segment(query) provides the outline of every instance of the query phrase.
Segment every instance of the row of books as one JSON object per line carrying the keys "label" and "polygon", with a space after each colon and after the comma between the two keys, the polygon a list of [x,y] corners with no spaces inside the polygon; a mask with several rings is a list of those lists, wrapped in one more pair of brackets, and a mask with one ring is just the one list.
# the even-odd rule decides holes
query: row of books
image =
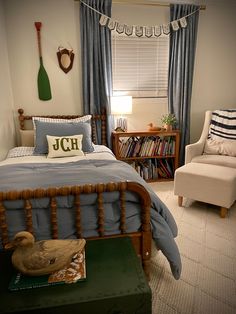
{"label": "row of books", "polygon": [[175,137],[171,136],[147,136],[145,137],[137,137],[121,138],[119,144],[119,152],[121,158],[138,157],[164,156],[169,155],[175,155]]}
{"label": "row of books", "polygon": [[140,160],[132,162],[130,165],[136,170],[143,179],[147,181],[150,180],[155,180],[164,178],[166,179],[175,177],[174,176],[174,171],[175,167],[174,166],[174,162],[173,158],[170,158],[166,159],[147,159],[140,161]]}

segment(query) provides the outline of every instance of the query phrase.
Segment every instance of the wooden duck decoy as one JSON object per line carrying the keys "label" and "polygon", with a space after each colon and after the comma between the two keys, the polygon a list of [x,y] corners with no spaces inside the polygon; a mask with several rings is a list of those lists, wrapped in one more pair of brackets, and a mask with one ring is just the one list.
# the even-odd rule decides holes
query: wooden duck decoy
{"label": "wooden duck decoy", "polygon": [[155,126],[154,127],[153,123],[149,123],[148,126],[148,128],[149,126],[148,131],[160,131],[161,129],[161,127]]}
{"label": "wooden duck decoy", "polygon": [[79,252],[84,248],[86,242],[85,239],[67,239],[63,240],[59,239],[55,239],[36,241],[33,235],[26,231],[21,231],[16,234],[13,241],[13,245],[15,249],[12,255],[12,263],[14,267],[22,273],[26,275],[33,276],[39,276],[49,274],[61,269],[68,265],[71,261],[74,255]]}

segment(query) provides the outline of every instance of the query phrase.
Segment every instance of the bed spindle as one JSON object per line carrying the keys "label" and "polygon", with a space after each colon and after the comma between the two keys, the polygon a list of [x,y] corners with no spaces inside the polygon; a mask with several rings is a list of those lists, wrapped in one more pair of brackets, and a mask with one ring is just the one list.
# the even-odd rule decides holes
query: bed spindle
{"label": "bed spindle", "polygon": [[126,215],[125,198],[125,188],[127,187],[121,185],[120,196],[120,211],[121,209],[120,218],[120,229],[122,234],[124,234],[126,231],[126,224],[125,226],[126,220]]}
{"label": "bed spindle", "polygon": [[31,203],[29,199],[26,199],[25,202],[24,207],[25,211],[26,225],[26,230],[31,233],[33,234],[33,229],[32,212],[32,207]]}
{"label": "bed spindle", "polygon": [[55,197],[51,197],[50,200],[51,217],[52,231],[52,238],[54,239],[58,239],[58,231],[57,214],[57,204],[56,199]]}
{"label": "bed spindle", "polygon": [[75,221],[76,226],[77,238],[82,238],[82,231],[81,220],[81,216],[80,199],[80,194],[76,194],[75,196],[75,200],[74,202],[76,210],[76,223]]}
{"label": "bed spindle", "polygon": [[98,230],[99,236],[104,236],[104,210],[103,201],[103,197],[102,193],[104,192],[104,184],[98,184],[97,189],[97,195],[98,195],[97,199],[98,207]]}
{"label": "bed spindle", "polygon": [[9,243],[8,232],[6,217],[6,211],[2,201],[0,201],[0,226],[2,242],[4,248]]}

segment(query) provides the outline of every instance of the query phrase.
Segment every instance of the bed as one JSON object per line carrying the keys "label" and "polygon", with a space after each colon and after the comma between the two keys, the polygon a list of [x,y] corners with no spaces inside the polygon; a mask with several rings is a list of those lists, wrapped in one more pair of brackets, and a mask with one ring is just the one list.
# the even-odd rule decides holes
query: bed
{"label": "bed", "polygon": [[[130,165],[116,159],[113,153],[106,145],[106,114],[90,116],[39,116],[35,117],[24,115],[23,109],[18,109],[22,146],[11,149],[6,159],[0,163],[0,217],[1,249],[8,249],[15,233],[21,230],[27,230],[33,233],[37,240],[52,238],[85,238],[89,241],[97,238],[118,237],[130,236],[137,253],[141,258],[145,273],[149,276],[149,269],[152,240],[168,259],[172,273],[175,279],[179,279],[181,272],[181,261],[179,251],[174,239],[177,235],[177,226],[174,219],[169,210],[149,186],[136,172]],[[77,144],[76,154],[72,151]]]}

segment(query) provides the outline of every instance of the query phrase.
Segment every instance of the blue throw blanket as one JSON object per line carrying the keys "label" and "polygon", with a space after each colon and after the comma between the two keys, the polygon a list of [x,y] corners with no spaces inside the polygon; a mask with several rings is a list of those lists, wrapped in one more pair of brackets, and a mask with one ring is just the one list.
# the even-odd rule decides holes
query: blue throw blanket
{"label": "blue throw blanket", "polygon": [[[149,192],[152,200],[151,213],[151,222],[152,236],[157,246],[163,253],[169,261],[172,272],[175,278],[179,279],[181,272],[181,261],[179,251],[174,239],[177,235],[177,227],[174,219],[169,210],[149,186],[137,173],[131,166],[123,162],[115,160],[83,160],[79,161],[66,163],[28,163],[0,166],[0,191],[16,190],[41,188],[89,184],[103,183],[124,181],[128,180],[137,182],[143,185]],[[76,233],[73,221],[73,196],[58,197],[58,223],[60,234],[60,238],[65,238],[74,237]],[[49,200],[44,198],[32,200],[33,212],[33,222],[36,227],[35,232],[37,239],[48,238],[50,235],[50,222],[47,216],[47,208],[49,204]],[[95,196],[92,194],[81,196],[82,214],[82,227],[84,232],[83,236],[85,237],[97,235],[96,226],[96,215]],[[118,232],[119,216],[119,211],[118,192],[113,192],[104,194],[105,220],[105,229],[107,234]],[[25,228],[23,218],[21,214],[24,202],[20,201],[6,201],[5,205],[7,209],[7,216],[10,236],[13,236],[16,232]],[[132,193],[127,193],[126,197],[127,205],[127,232],[136,231],[140,226],[140,216],[139,218],[140,207],[138,200]]]}

